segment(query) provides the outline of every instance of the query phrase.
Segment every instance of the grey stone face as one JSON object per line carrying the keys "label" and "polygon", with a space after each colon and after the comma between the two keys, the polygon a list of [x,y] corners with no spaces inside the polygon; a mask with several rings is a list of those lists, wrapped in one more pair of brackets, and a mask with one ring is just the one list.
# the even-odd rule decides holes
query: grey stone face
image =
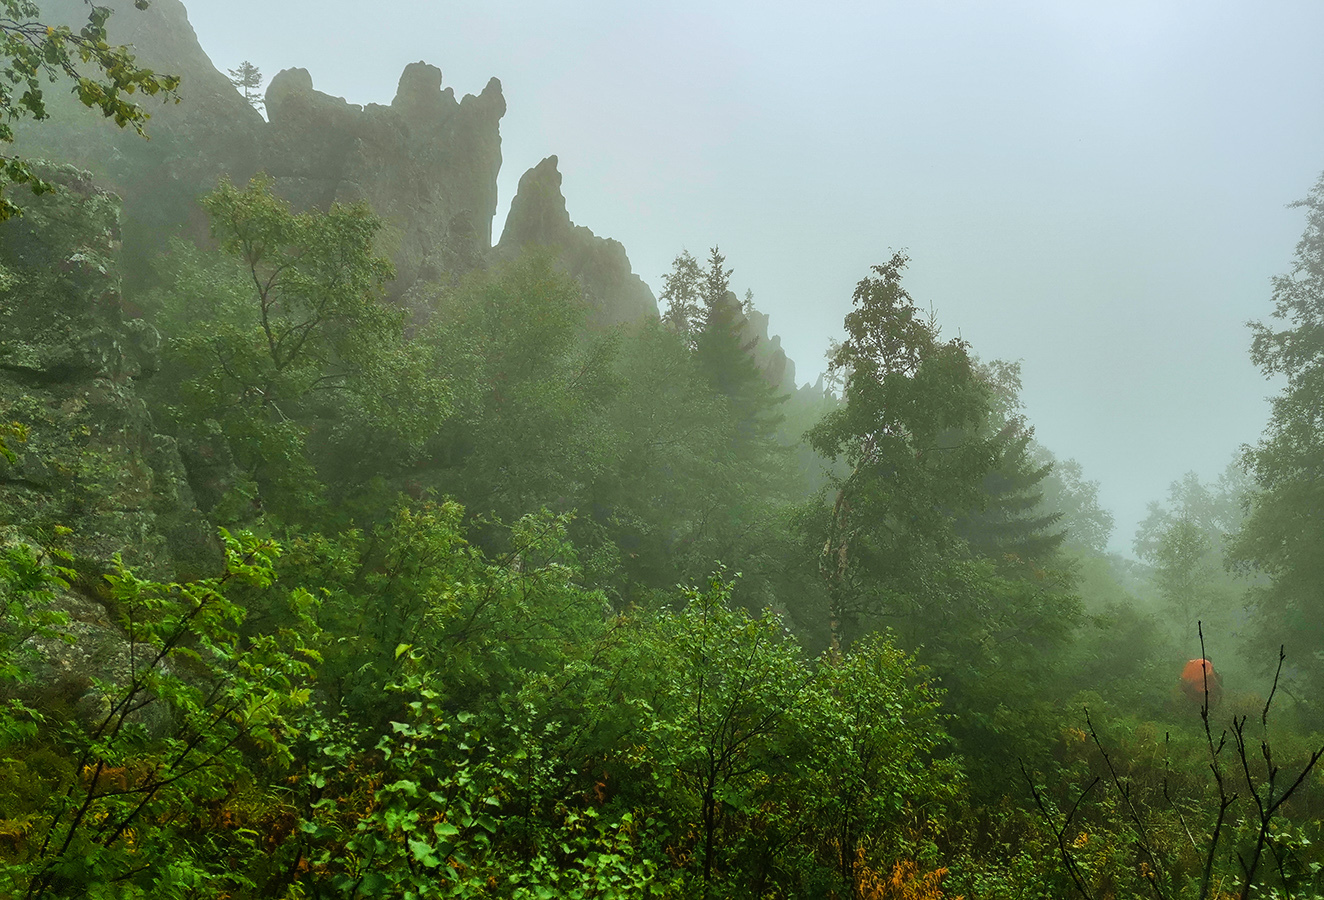
{"label": "grey stone face", "polygon": [[[201,577],[219,572],[222,556],[212,529],[198,509],[175,440],[157,433],[136,384],[155,370],[160,337],[150,324],[129,314],[119,292],[119,199],[94,187],[88,174],[65,166],[42,173],[57,189],[26,204],[24,216],[0,224],[0,421],[25,425],[28,440],[7,442],[17,459],[0,463],[0,543],[53,541],[72,554],[73,583],[56,594],[53,606],[68,617],[67,635],[74,641],[32,638],[31,681],[17,686],[18,696],[46,705],[63,704],[88,725],[104,716],[108,700],[96,683],[122,684],[144,648],[130,643],[103,602],[102,578],[116,554],[143,576],[163,581]],[[148,703],[134,718],[155,731],[167,727],[163,706]]]}
{"label": "grey stone face", "polygon": [[393,104],[361,107],[314,90],[311,75],[301,68],[281,72],[272,80],[266,97],[270,122],[262,134],[260,168],[275,178],[277,191],[298,207],[328,207],[332,202],[366,202],[385,223],[383,242],[398,269],[392,292],[398,296],[416,284],[438,281],[475,268],[488,252],[497,202],[496,181],[501,164],[499,122],[507,109],[498,80],[492,79],[481,94],[457,101],[451,88],[442,89],[441,70],[421,62],[406,66]]}
{"label": "grey stone face", "polygon": [[26,425],[30,439],[12,447],[19,459],[0,470],[0,526],[12,533],[46,533],[56,525],[71,529],[66,542],[80,570],[92,578],[116,553],[151,577],[169,579],[178,574],[200,574],[219,565],[219,550],[195,502],[173,441],[158,434],[135,383],[155,370],[160,337],[150,324],[129,314],[121,297],[118,265],[119,199],[93,186],[88,174],[65,166],[45,173],[57,191],[28,202],[23,216],[0,225],[0,420]]}
{"label": "grey stone face", "polygon": [[522,176],[497,250],[498,254],[513,256],[530,247],[543,247],[551,250],[565,270],[580,282],[591,313],[591,323],[601,327],[634,323],[658,317],[657,302],[650,288],[632,269],[624,247],[617,241],[597,236],[589,228],[573,224],[568,212],[556,155],[545,159]]}
{"label": "grey stone face", "polygon": [[[112,127],[57,91],[51,92],[52,119],[20,135],[19,152],[65,160],[92,171],[99,182],[124,196],[124,230],[135,272],[167,236],[181,232],[205,241],[208,224],[195,198],[215,187],[221,176],[242,184],[260,170],[275,178],[277,191],[297,208],[328,207],[331,203],[366,201],[385,222],[380,245],[397,267],[390,297],[407,302],[429,284],[448,281],[529,244],[548,246],[583,286],[597,326],[634,322],[658,315],[656,302],[647,285],[632,272],[623,246],[570,222],[553,156],[524,176],[499,248],[493,251],[493,231],[501,156],[500,122],[507,109],[500,82],[493,77],[479,94],[458,98],[437,67],[421,61],[406,66],[391,104],[359,106],[315,90],[313,75],[304,69],[284,70],[271,79],[266,96],[267,121],[247,103],[201,49],[181,0],[155,0],[145,13],[133,8],[132,0],[105,0],[115,11],[110,20],[110,39],[133,44],[142,64],[182,76],[181,103],[151,107],[150,142]],[[70,23],[87,14],[82,0],[46,0],[43,7]]]}

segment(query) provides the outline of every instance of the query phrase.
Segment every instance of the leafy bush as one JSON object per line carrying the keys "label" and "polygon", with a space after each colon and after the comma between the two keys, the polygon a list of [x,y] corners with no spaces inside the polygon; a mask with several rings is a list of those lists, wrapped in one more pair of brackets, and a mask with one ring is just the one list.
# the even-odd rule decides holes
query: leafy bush
{"label": "leafy bush", "polygon": [[[106,580],[129,646],[130,671],[95,683],[105,701],[93,724],[44,722],[42,737],[54,743],[71,774],[34,814],[10,863],[0,875],[0,891],[21,891],[27,897],[60,897],[95,889],[107,896],[186,896],[203,887],[220,894],[226,885],[252,887],[262,848],[251,817],[237,808],[259,771],[289,765],[289,716],[309,701],[309,683],[317,657],[307,640],[317,634],[310,615],[316,601],[306,593],[295,594],[297,627],[241,639],[237,630],[244,613],[226,594],[237,584],[269,588],[277,545],[248,535],[223,533],[227,565],[221,576],[196,582],[165,584],[142,580],[118,563]],[[46,591],[61,576],[26,551],[10,550],[0,571],[11,613],[38,621]],[[31,738],[33,711],[12,703],[0,716],[0,733]],[[17,646],[0,647],[0,671],[20,678],[25,669]],[[10,757],[11,771],[37,764],[41,752]],[[149,721],[166,722],[164,730],[150,728]],[[22,753],[23,745],[10,743],[10,753]]]}

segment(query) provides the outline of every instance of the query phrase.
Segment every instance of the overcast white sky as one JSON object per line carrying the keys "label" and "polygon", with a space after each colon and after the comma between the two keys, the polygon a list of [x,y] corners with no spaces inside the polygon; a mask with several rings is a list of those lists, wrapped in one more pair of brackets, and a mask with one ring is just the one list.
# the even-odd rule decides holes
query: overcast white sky
{"label": "overcast white sky", "polygon": [[806,382],[818,376],[829,337],[839,336],[854,284],[896,247],[912,256],[907,285],[921,303],[932,304],[947,334],[961,333],[982,357],[1023,360],[1026,410],[1040,440],[1059,456],[1079,459],[1118,519],[1114,548],[1126,551],[1145,506],[1188,469],[1212,477],[1263,428],[1272,389],[1248,362],[1246,320],[1268,316],[1270,276],[1285,271],[1305,220],[1285,204],[1304,196],[1324,167],[1324,4],[1317,2],[980,0],[891,3],[720,2],[669,3],[346,0],[185,0],[200,41],[220,69],[251,59],[268,76],[293,65],[310,69],[317,89],[360,103],[389,103],[405,63],[422,59],[439,66],[457,94],[477,93],[495,74],[507,97],[497,234],[520,174],[547,155],[558,154],[572,219],[625,244],[635,270],[656,290],[675,253],[721,244],[740,292],[751,288]]}

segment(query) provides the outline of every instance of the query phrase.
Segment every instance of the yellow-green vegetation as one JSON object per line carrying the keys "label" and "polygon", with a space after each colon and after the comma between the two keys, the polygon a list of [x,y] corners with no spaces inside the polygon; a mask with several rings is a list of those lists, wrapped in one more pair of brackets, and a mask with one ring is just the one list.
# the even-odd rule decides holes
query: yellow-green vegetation
{"label": "yellow-green vegetation", "polygon": [[[130,127],[141,133],[149,115],[134,99],[134,95],[173,97],[179,77],[158,74],[137,64],[128,47],[109,45],[105,26],[112,12],[109,7],[89,4],[86,24],[77,31],[67,25],[44,23],[39,4],[30,0],[2,0],[0,8],[0,146],[14,143],[14,122],[28,117],[39,121],[48,117],[44,96],[49,84],[64,82],[84,106],[97,110],[120,127]],[[51,184],[24,158],[0,154],[0,222],[21,213],[21,205],[3,194],[9,185],[28,185],[36,193],[50,192]],[[147,9],[149,0],[134,0],[137,9]]]}

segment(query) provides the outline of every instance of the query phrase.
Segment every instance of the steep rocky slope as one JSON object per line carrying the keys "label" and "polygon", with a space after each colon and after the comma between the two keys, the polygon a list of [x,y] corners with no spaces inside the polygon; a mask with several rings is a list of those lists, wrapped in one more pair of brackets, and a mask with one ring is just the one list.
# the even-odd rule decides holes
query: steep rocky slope
{"label": "steep rocky slope", "polygon": [[220,552],[213,530],[196,506],[175,439],[158,433],[136,384],[153,373],[160,338],[149,323],[125,316],[117,264],[120,233],[118,199],[96,188],[84,172],[62,167],[46,174],[57,190],[27,203],[23,218],[4,222],[0,250],[0,422],[22,425],[29,438],[7,442],[16,459],[0,458],[0,544],[36,539],[67,551],[76,576],[70,589],[58,591],[54,607],[69,616],[69,632],[77,641],[43,640],[31,691],[61,696],[81,715],[95,715],[101,700],[91,678],[114,680],[128,670],[132,650],[104,603],[102,575],[117,555],[144,576],[159,579],[200,577],[219,570]]}
{"label": "steep rocky slope", "polygon": [[199,573],[219,558],[209,527],[197,511],[174,440],[157,433],[135,383],[154,372],[160,337],[149,323],[125,316],[116,261],[119,242],[119,200],[95,187],[85,173],[65,167],[50,173],[57,190],[27,203],[24,217],[6,222],[0,244],[0,420],[27,426],[30,441],[14,446],[19,458],[13,465],[0,459],[0,525],[32,534],[57,524],[73,529],[64,541],[80,568],[93,573],[114,555],[156,577]]}
{"label": "steep rocky slope", "polygon": [[[498,205],[497,178],[502,161],[499,123],[507,109],[499,81],[493,77],[479,94],[460,97],[443,85],[442,70],[421,61],[406,66],[392,104],[359,106],[316,90],[311,73],[296,67],[273,77],[265,99],[269,122],[247,103],[203,51],[180,0],[154,0],[147,12],[134,9],[132,0],[106,0],[115,11],[110,20],[111,40],[133,44],[142,64],[183,76],[178,105],[150,102],[149,142],[100,120],[57,89],[51,95],[53,118],[40,127],[26,128],[18,151],[74,163],[93,172],[99,182],[123,196],[127,262],[131,276],[166,236],[182,231],[196,238],[206,234],[206,222],[195,200],[224,176],[241,183],[261,170],[276,179],[277,190],[299,208],[365,200],[385,222],[383,242],[398,270],[392,296],[484,266],[492,256],[493,222]],[[657,313],[649,288],[632,272],[622,247],[571,227],[567,215],[563,228],[537,233],[538,244],[566,240],[557,254],[587,288],[602,323],[630,322]],[[48,15],[74,24],[87,14],[80,0],[43,0]]]}
{"label": "steep rocky slope", "polygon": [[544,247],[552,250],[563,267],[581,283],[595,325],[606,326],[629,323],[657,317],[657,304],[650,288],[632,270],[624,247],[617,241],[597,236],[587,227],[576,225],[571,221],[561,189],[562,179],[556,155],[545,159],[522,176],[497,249],[498,254],[513,256],[528,247]]}
{"label": "steep rocky slope", "polygon": [[359,106],[314,90],[312,76],[304,69],[283,70],[270,82],[266,104],[270,121],[262,135],[260,168],[276,180],[276,190],[299,208],[366,201],[385,222],[385,242],[397,267],[396,292],[478,266],[491,246],[492,223],[497,204],[496,180],[501,165],[499,122],[507,109],[499,81],[493,77],[481,94],[457,100],[452,88],[442,88],[442,70],[420,61],[406,66],[391,106]]}

